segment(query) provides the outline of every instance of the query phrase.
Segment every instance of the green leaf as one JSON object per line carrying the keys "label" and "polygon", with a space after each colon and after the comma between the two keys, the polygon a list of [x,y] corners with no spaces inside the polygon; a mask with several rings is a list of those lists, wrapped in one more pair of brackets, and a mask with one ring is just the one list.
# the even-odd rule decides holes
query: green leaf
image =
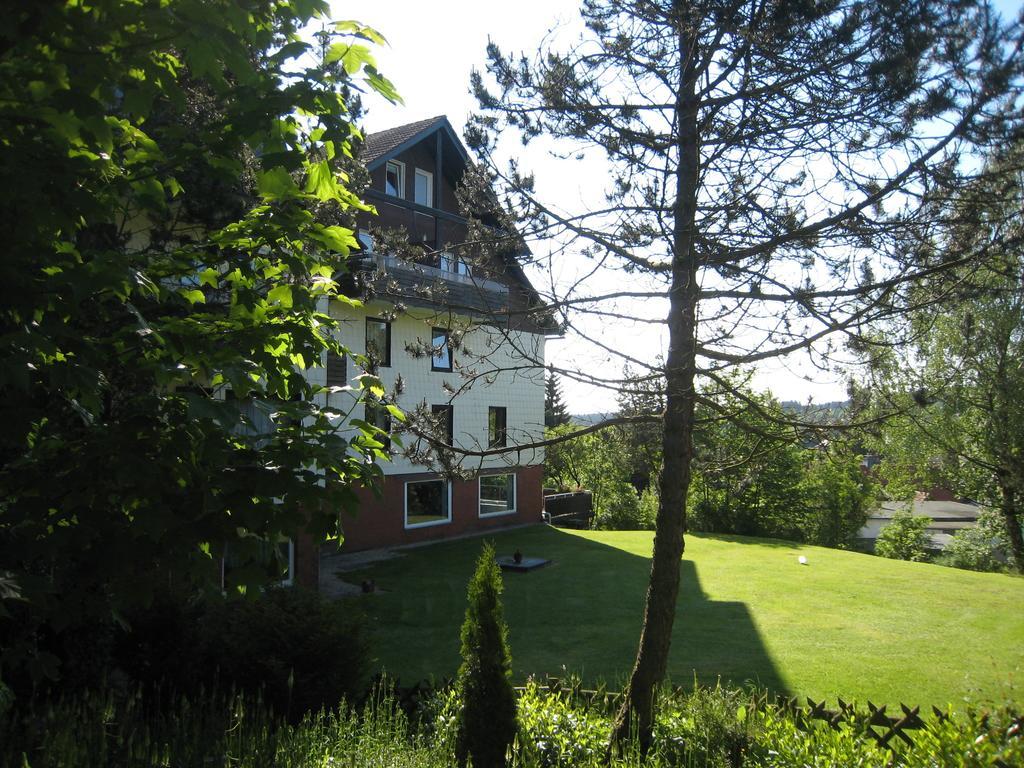
{"label": "green leaf", "polygon": [[335,29],[340,32],[352,34],[382,46],[387,45],[387,41],[381,33],[372,28],[351,20],[342,20],[334,23]]}
{"label": "green leaf", "polygon": [[210,267],[200,272],[200,285],[208,285],[211,287],[216,288],[218,284],[219,273],[214,268]]}
{"label": "green leaf", "polygon": [[391,404],[387,404],[386,409],[389,414],[400,422],[404,423],[406,421],[406,417],[404,413],[396,406]]}
{"label": "green leaf", "polygon": [[283,308],[291,308],[293,304],[293,296],[291,286],[286,284],[280,284],[270,290],[267,297],[269,302],[278,304]]}
{"label": "green leaf", "polygon": [[352,230],[336,225],[330,226],[318,226],[309,232],[309,236],[321,243],[329,249],[347,256],[351,248],[358,244]]}
{"label": "green leaf", "polygon": [[267,200],[278,200],[296,197],[299,193],[299,189],[293,178],[283,167],[278,166],[259,174],[257,184],[260,195]]}
{"label": "green leaf", "polygon": [[206,298],[203,292],[197,289],[179,289],[178,293],[193,305],[199,303],[205,303]]}
{"label": "green leaf", "polygon": [[361,389],[368,392],[376,397],[380,398],[384,396],[385,392],[384,386],[380,378],[368,373],[363,373],[356,377],[355,380]]}
{"label": "green leaf", "polygon": [[311,193],[322,201],[336,200],[338,196],[338,187],[337,180],[329,162],[325,160],[309,166],[305,191]]}
{"label": "green leaf", "polygon": [[335,43],[328,51],[323,62],[327,65],[340,61],[347,74],[351,76],[356,74],[365,66],[375,67],[375,59],[367,46],[353,43]]}
{"label": "green leaf", "polygon": [[404,104],[404,102],[394,85],[385,77],[378,72],[375,66],[367,66],[365,72],[367,81],[370,86],[380,94],[393,103],[400,104]]}

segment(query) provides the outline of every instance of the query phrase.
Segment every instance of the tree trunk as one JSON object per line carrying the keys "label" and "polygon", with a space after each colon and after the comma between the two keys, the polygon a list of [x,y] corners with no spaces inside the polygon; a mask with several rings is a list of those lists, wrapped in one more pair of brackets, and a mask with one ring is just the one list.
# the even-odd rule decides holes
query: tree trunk
{"label": "tree trunk", "polygon": [[1001,494],[1000,510],[1011,548],[1011,555],[1016,568],[1019,573],[1024,573],[1024,537],[1022,537],[1021,524],[1016,501],[1017,489],[1012,480],[1008,478],[1000,478],[999,482]]}
{"label": "tree trunk", "polygon": [[687,494],[691,476],[695,399],[697,305],[699,297],[697,278],[698,259],[693,247],[698,175],[697,105],[693,72],[696,45],[681,17],[679,22],[680,84],[677,100],[679,165],[676,171],[676,206],[673,236],[672,276],[668,319],[669,347],[666,362],[666,408],[663,421],[663,465],[659,483],[660,499],[649,584],[637,657],[612,730],[610,749],[622,744],[635,732],[643,753],[649,748],[654,720],[654,698],[657,686],[665,679],[680,580],[680,563],[684,548]]}

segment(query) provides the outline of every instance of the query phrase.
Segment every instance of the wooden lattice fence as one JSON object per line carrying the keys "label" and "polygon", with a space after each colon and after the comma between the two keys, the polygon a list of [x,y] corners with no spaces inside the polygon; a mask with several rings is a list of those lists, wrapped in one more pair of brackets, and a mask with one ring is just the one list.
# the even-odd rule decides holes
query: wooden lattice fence
{"label": "wooden lattice fence", "polygon": [[[926,716],[940,722],[949,720],[949,715],[933,706],[929,715],[922,717],[920,708],[900,704],[898,713],[889,714],[887,705],[877,706],[868,700],[866,710],[839,698],[836,708],[828,708],[826,701],[816,702],[808,697],[804,705],[795,697],[774,697],[766,693],[751,692],[747,711],[765,711],[770,708],[781,710],[790,716],[801,730],[810,730],[814,721],[823,722],[835,730],[852,729],[869,737],[886,749],[895,750],[900,742],[908,746],[914,746],[913,732],[927,728]],[[580,681],[548,677],[546,682],[537,684],[537,689],[576,705],[609,714],[616,712],[622,700],[622,693],[608,690],[602,686],[592,689],[584,688]],[[411,688],[397,688],[399,699],[405,706],[412,708],[431,694],[435,689],[419,684]],[[1024,738],[1024,714],[1014,719],[1007,731],[1011,738]],[[678,685],[670,690],[670,698],[683,698],[690,690]],[[997,760],[994,768],[1014,768]],[[520,695],[528,689],[524,685],[515,689]]]}
{"label": "wooden lattice fence", "polygon": [[[877,706],[868,700],[866,710],[839,698],[836,709],[830,709],[825,701],[817,702],[808,697],[804,705],[795,697],[773,697],[766,693],[750,693],[750,710],[764,710],[770,707],[779,709],[792,716],[798,728],[807,731],[813,721],[825,722],[834,730],[853,729],[864,734],[885,748],[893,751],[900,740],[909,747],[914,745],[912,732],[926,728],[928,724],[921,715],[919,707],[910,707],[905,704],[899,704],[899,714],[888,714],[888,705]],[[565,681],[550,676],[539,688],[577,704],[608,713],[616,711],[621,703],[621,693],[608,691],[604,688],[586,689],[577,681]],[[1008,730],[1009,735],[1024,739],[1024,715],[1015,718]],[[928,716],[939,722],[948,720],[949,715],[933,706]],[[683,697],[689,690],[677,685],[671,691],[671,697]],[[997,761],[996,768],[1012,768]],[[517,692],[525,691],[525,687],[518,687]]]}

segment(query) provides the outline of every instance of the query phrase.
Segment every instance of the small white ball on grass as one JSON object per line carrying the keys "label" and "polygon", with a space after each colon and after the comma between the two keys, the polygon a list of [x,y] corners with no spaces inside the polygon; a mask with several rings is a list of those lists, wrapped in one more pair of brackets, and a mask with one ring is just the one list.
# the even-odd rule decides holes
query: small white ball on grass
{"label": "small white ball on grass", "polygon": [[800,565],[808,565],[808,561],[806,557],[806,556],[801,555],[798,559]]}

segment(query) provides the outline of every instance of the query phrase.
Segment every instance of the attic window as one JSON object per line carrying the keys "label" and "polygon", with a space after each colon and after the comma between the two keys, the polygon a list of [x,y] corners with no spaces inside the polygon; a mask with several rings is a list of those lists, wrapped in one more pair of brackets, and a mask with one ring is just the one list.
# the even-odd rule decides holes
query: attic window
{"label": "attic window", "polygon": [[388,161],[386,165],[385,186],[386,193],[395,197],[404,198],[405,180],[405,168],[404,164],[398,161]]}
{"label": "attic window", "polygon": [[428,207],[433,207],[433,174],[416,168],[414,178],[414,203]]}

